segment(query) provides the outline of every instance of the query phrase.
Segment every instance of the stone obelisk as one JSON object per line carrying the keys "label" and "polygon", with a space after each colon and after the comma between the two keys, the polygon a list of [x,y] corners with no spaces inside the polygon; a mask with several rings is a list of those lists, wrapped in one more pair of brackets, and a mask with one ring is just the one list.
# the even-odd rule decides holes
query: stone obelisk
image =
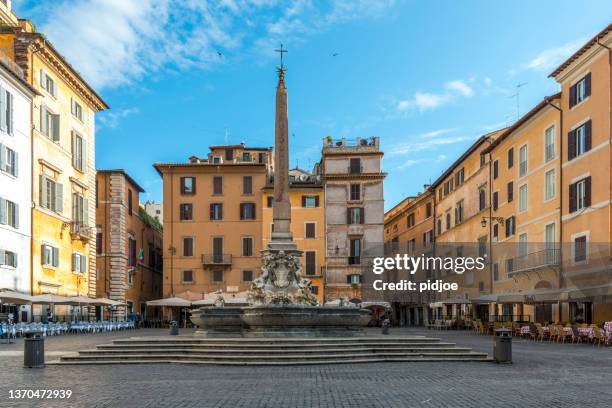
{"label": "stone obelisk", "polygon": [[278,82],[276,92],[275,133],[274,180],[273,229],[269,249],[274,250],[295,251],[296,247],[292,235],[290,228],[291,220],[291,210],[289,190],[289,162],[287,96],[287,91],[285,83],[285,68],[282,62],[282,53],[287,51],[281,47],[281,64],[278,70]]}

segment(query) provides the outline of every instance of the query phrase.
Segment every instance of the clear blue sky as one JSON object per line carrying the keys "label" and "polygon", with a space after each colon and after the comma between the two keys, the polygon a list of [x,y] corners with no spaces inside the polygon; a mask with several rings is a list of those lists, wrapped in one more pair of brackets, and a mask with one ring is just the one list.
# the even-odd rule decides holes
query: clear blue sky
{"label": "clear blue sky", "polygon": [[50,1],[14,0],[18,16],[31,19],[109,103],[112,109],[97,116],[97,168],[124,168],[148,191],[140,198],[161,200],[161,180],[151,165],[155,162],[183,162],[191,155],[206,155],[209,145],[244,141],[251,146],[272,146],[277,59],[274,49],[282,41],[289,50],[287,54],[291,164],[310,169],[319,158],[322,138],[329,134],[336,137],[380,136],[385,154],[383,166],[389,174],[384,185],[387,210],[407,195],[417,194],[459,156],[479,135],[516,120],[516,84],[527,83],[520,88],[520,113],[524,113],[544,96],[557,92],[558,86],[546,76],[566,57],[612,20],[610,1],[587,1],[579,5],[571,1],[374,1],[362,0],[320,1],[230,0],[215,2],[181,2],[180,7],[163,0],[112,0]]}

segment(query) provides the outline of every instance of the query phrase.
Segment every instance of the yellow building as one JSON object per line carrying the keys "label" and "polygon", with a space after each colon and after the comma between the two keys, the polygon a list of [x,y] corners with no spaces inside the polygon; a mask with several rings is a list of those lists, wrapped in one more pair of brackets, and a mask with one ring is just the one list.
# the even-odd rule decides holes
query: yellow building
{"label": "yellow building", "polygon": [[[33,179],[32,244],[32,294],[53,293],[63,295],[96,295],[95,210],[89,208],[95,197],[95,112],[109,108],[98,94],[91,88],[41,33],[36,32],[32,23],[27,20],[19,20],[19,26],[3,26],[0,32],[0,45],[5,51],[26,73],[28,82],[41,94],[34,99],[32,111],[33,129],[32,175]],[[34,309],[34,316],[46,316],[45,306]],[[57,307],[56,316],[70,314],[69,310]]]}
{"label": "yellow building", "polygon": [[[325,258],[325,224],[323,202],[324,204],[324,191],[320,180],[317,176],[300,169],[289,170],[290,184],[291,219],[291,231],[298,250],[303,251],[302,262],[302,275],[311,281],[313,293],[317,296],[319,302],[323,303],[325,298],[324,287],[325,269],[326,265]],[[262,248],[266,248],[270,240],[273,227],[272,216],[273,194],[273,187],[271,183],[264,188],[262,206],[263,210],[262,219]]]}

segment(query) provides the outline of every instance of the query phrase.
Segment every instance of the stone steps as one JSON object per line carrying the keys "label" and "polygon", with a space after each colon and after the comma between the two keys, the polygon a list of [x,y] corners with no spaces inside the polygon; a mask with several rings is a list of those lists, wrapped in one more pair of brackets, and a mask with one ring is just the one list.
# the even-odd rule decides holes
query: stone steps
{"label": "stone steps", "polygon": [[94,349],[80,351],[76,354],[63,356],[59,360],[48,364],[112,364],[135,363],[183,363],[245,365],[287,365],[357,363],[392,361],[490,361],[486,353],[473,352],[470,348],[458,347],[453,343],[442,342],[437,338],[414,337],[315,338],[246,338],[216,339],[181,336],[165,336],[163,337],[145,337],[114,340],[111,344],[99,345]]}

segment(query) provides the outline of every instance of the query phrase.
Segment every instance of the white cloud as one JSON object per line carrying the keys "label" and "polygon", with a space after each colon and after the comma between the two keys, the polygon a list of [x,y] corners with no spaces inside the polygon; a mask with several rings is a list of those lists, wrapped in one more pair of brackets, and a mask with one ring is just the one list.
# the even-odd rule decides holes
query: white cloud
{"label": "white cloud", "polygon": [[380,16],[394,4],[394,0],[338,0],[331,3],[302,0],[288,3],[277,0],[224,0],[220,2],[155,0],[63,0],[45,3],[32,9],[44,33],[95,88],[110,88],[130,84],[163,70],[207,69],[227,62],[232,58],[252,58],[259,61],[262,54],[274,56],[273,47],[280,42],[287,43],[296,42],[338,23],[350,20]]}
{"label": "white cloud", "polygon": [[114,128],[118,126],[120,120],[139,112],[138,108],[133,107],[133,108],[116,109],[114,110],[104,111],[97,115],[98,121],[100,127]]}
{"label": "white cloud", "polygon": [[586,42],[586,38],[581,38],[559,46],[546,49],[542,51],[529,61],[523,64],[517,69],[512,69],[509,73],[514,74],[520,71],[530,70],[539,72],[552,70],[556,67],[576,51]]}
{"label": "white cloud", "polygon": [[398,170],[402,170],[413,166],[422,162],[422,160],[412,159],[408,159],[402,164],[398,166],[397,167]]}
{"label": "white cloud", "polygon": [[456,128],[443,128],[445,129],[440,129],[432,131],[427,132],[421,135],[422,138],[428,138],[437,137],[451,132],[456,130]]}
{"label": "white cloud", "polygon": [[456,91],[464,97],[468,98],[474,95],[474,92],[472,88],[463,81],[459,80],[453,80],[455,81],[451,81],[446,84],[446,88],[453,91]]}
{"label": "white cloud", "polygon": [[386,154],[390,156],[415,153],[441,146],[461,142],[469,139],[468,137],[458,136],[454,137],[441,138],[426,140],[421,140],[399,143],[391,146]]}

